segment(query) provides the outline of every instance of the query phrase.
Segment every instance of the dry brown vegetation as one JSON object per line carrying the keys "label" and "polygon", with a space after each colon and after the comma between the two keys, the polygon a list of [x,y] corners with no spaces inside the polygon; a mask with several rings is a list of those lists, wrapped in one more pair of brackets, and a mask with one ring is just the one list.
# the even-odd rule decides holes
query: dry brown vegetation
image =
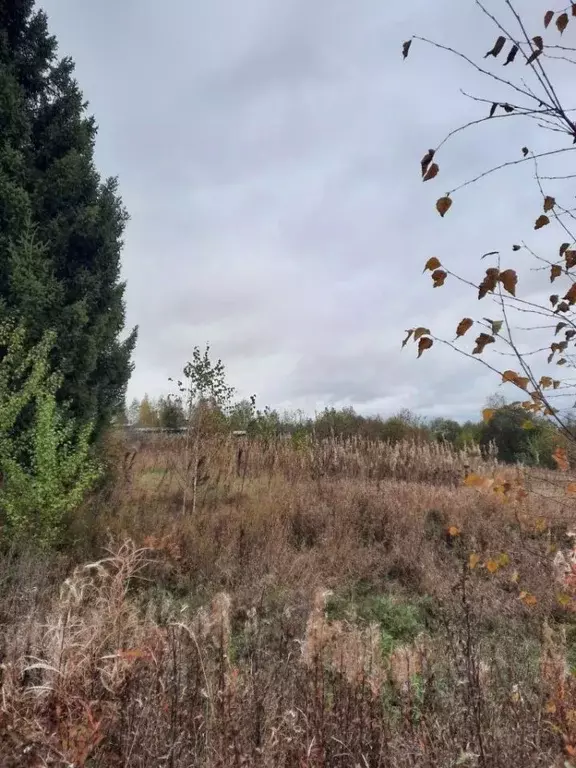
{"label": "dry brown vegetation", "polygon": [[[196,513],[182,515],[182,486],[188,481],[180,440],[160,437],[143,446],[128,474],[121,469],[126,446],[116,437],[109,449],[115,476],[70,523],[60,555],[4,554],[0,566],[0,766],[284,766],[288,768],[406,766],[570,766],[576,741],[576,692],[571,669],[574,639],[572,586],[559,572],[558,552],[569,552],[570,508],[543,492],[513,501],[462,484],[464,457],[435,445],[328,441],[297,446],[285,441],[239,443],[227,438],[204,441]],[[473,455],[474,468],[485,475],[500,471],[496,464]]]}

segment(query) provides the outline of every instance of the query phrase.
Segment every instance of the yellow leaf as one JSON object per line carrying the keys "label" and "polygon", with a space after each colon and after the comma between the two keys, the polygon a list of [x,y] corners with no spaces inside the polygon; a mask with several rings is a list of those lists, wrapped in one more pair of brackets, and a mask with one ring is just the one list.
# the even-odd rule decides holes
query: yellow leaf
{"label": "yellow leaf", "polygon": [[549,217],[544,214],[541,214],[537,219],[534,226],[534,229],[537,230],[549,224],[550,222]]}
{"label": "yellow leaf", "polygon": [[428,270],[433,271],[441,267],[441,264],[437,257],[432,257],[428,259],[426,263],[423,271],[427,271]]}
{"label": "yellow leaf", "polygon": [[522,429],[526,430],[530,430],[535,429],[535,425],[532,421],[528,420],[527,420],[522,423]]}
{"label": "yellow leaf", "polygon": [[538,533],[542,533],[546,531],[548,527],[548,525],[546,519],[542,517],[540,517],[536,519],[535,524],[535,529]]}
{"label": "yellow leaf", "polygon": [[469,568],[472,570],[477,566],[480,561],[480,557],[475,553],[471,553],[469,557],[469,562],[468,560]]}
{"label": "yellow leaf", "polygon": [[497,561],[500,567],[505,567],[509,564],[510,560],[509,555],[506,553],[502,553],[498,556]]}
{"label": "yellow leaf", "polygon": [[449,196],[445,196],[438,199],[436,203],[436,209],[442,218],[447,213],[450,208],[452,204],[452,200]]}
{"label": "yellow leaf", "polygon": [[511,576],[511,581],[514,583],[518,583],[519,579],[519,573],[516,569]]}
{"label": "yellow leaf", "polygon": [[557,596],[557,601],[561,606],[565,607],[571,604],[573,599],[570,595],[563,593],[559,593]]}
{"label": "yellow leaf", "polygon": [[452,537],[456,537],[460,536],[460,531],[458,527],[456,526],[449,526],[447,530],[449,535]]}
{"label": "yellow leaf", "polygon": [[491,559],[486,562],[486,569],[492,574],[496,572],[499,568],[499,564],[494,560]]}
{"label": "yellow leaf", "polygon": [[483,421],[485,422],[489,422],[495,414],[496,410],[497,409],[488,408],[484,409],[483,409],[482,413]]}
{"label": "yellow leaf", "polygon": [[472,326],[474,322],[472,318],[463,318],[458,324],[456,331],[456,336],[459,337],[463,336]]}
{"label": "yellow leaf", "polygon": [[576,493],[576,482],[572,482],[568,484],[566,490],[569,493]]}

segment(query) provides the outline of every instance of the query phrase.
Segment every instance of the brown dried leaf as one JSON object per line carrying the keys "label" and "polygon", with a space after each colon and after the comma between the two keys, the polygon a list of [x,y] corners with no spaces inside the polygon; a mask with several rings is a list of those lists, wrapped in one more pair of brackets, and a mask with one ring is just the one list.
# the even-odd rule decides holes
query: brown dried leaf
{"label": "brown dried leaf", "polygon": [[494,102],[495,103],[492,103],[489,114],[489,117],[493,117],[495,113],[498,103]]}
{"label": "brown dried leaf", "polygon": [[568,471],[569,465],[566,449],[560,446],[557,446],[552,456],[557,465],[558,469],[562,471]]}
{"label": "brown dried leaf", "polygon": [[481,299],[485,297],[488,292],[493,292],[496,288],[498,282],[499,274],[499,269],[491,267],[486,270],[486,275],[479,287],[479,291],[478,298]]}
{"label": "brown dried leaf", "polygon": [[533,229],[537,230],[545,226],[550,223],[549,217],[543,214],[537,218]]}
{"label": "brown dried leaf", "polygon": [[512,246],[512,250],[515,251],[517,251],[521,249],[521,246],[517,244],[515,244]]}
{"label": "brown dried leaf", "polygon": [[516,271],[512,269],[508,269],[500,273],[499,280],[507,292],[514,296],[515,296],[515,291],[518,279]]}
{"label": "brown dried leaf", "polygon": [[429,167],[426,173],[423,178],[423,182],[424,181],[430,180],[436,177],[439,171],[439,167],[437,163],[432,163]]}
{"label": "brown dried leaf", "polygon": [[472,318],[463,318],[458,324],[456,331],[456,338],[463,336],[472,326],[474,322]]}
{"label": "brown dried leaf", "polygon": [[514,111],[515,107],[507,103],[504,103],[500,106],[506,111],[504,112],[510,113]]}
{"label": "brown dried leaf", "polygon": [[571,4],[571,8],[572,16],[575,17],[576,17],[576,3],[572,2]]}
{"label": "brown dried leaf", "polygon": [[570,244],[571,243],[565,242],[563,243],[562,243],[559,249],[559,253],[560,257],[562,257],[566,250],[569,248]]}
{"label": "brown dried leaf", "polygon": [[560,265],[552,265],[551,267],[550,278],[550,282],[554,282],[554,280],[562,274],[562,269]]}
{"label": "brown dried leaf", "polygon": [[530,65],[531,64],[542,54],[543,50],[544,49],[540,49],[536,48],[527,59],[526,61],[526,65]]}
{"label": "brown dried leaf", "polygon": [[562,34],[566,28],[568,24],[569,20],[568,14],[565,12],[556,18],[556,25],[558,30]]}
{"label": "brown dried leaf", "polygon": [[495,342],[494,336],[485,333],[481,333],[475,340],[476,345],[473,350],[472,354],[481,354],[484,350],[487,345]]}
{"label": "brown dried leaf", "polygon": [[556,327],[555,331],[555,335],[557,335],[559,332],[561,330],[568,325],[564,322],[559,322]]}
{"label": "brown dried leaf", "polygon": [[436,203],[436,208],[442,218],[444,216],[450,208],[452,204],[452,200],[449,196],[445,196],[438,199]]}
{"label": "brown dried leaf", "polygon": [[555,313],[566,312],[570,311],[570,305],[567,301],[562,301],[562,302],[558,304],[555,310]]}
{"label": "brown dried leaf", "polygon": [[432,273],[433,287],[439,287],[443,286],[447,275],[445,271],[441,269],[437,269]]}
{"label": "brown dried leaf", "polygon": [[537,49],[542,50],[543,48],[543,38],[539,35],[538,35],[534,37],[533,36],[532,40],[534,44]]}
{"label": "brown dried leaf", "polygon": [[575,303],[576,303],[576,283],[573,283],[568,291],[564,297],[563,297],[565,301],[568,301],[571,306]]}
{"label": "brown dried leaf", "polygon": [[487,52],[484,57],[485,58],[491,55],[497,57],[502,50],[506,42],[506,38],[503,36],[499,36],[496,41],[492,49]]}
{"label": "brown dried leaf", "polygon": [[559,300],[559,296],[557,295],[551,295],[549,298],[549,300],[553,307],[557,304]]}
{"label": "brown dried leaf", "polygon": [[553,389],[558,389],[561,383],[559,380],[553,380]]}
{"label": "brown dried leaf", "polygon": [[576,265],[576,250],[569,249],[564,252],[564,256],[566,261],[566,269],[570,269]]}
{"label": "brown dried leaf", "polygon": [[402,344],[402,348],[404,348],[411,337],[414,331],[414,329],[410,329],[406,330],[407,335],[403,341]]}
{"label": "brown dried leaf", "polygon": [[553,386],[553,381],[551,377],[547,376],[542,376],[540,380],[539,384],[542,389],[545,389]]}
{"label": "brown dried leaf", "polygon": [[529,379],[525,377],[520,376],[517,372],[510,370],[506,370],[502,375],[502,382],[509,382],[514,384],[520,388],[526,390],[529,383]]}
{"label": "brown dried leaf", "polygon": [[511,48],[505,61],[504,66],[508,65],[508,64],[513,62],[517,54],[519,49],[518,45],[513,44]]}
{"label": "brown dried leaf", "polygon": [[546,213],[547,212],[553,209],[556,203],[555,198],[550,196],[546,195],[544,199],[543,209]]}
{"label": "brown dried leaf", "polygon": [[427,271],[428,270],[432,271],[437,269],[441,267],[441,264],[439,260],[435,257],[430,257],[427,261],[424,268],[423,272]]}
{"label": "brown dried leaf", "polygon": [[413,335],[414,341],[416,341],[420,338],[425,335],[430,335],[430,330],[427,328],[423,327],[419,327],[414,330]]}
{"label": "brown dried leaf", "polygon": [[427,171],[429,166],[433,159],[435,154],[435,150],[430,148],[423,157],[421,161],[421,169],[422,177],[424,177]]}
{"label": "brown dried leaf", "polygon": [[554,16],[554,11],[550,10],[548,11],[547,11],[544,17],[544,27],[547,28],[552,20]]}
{"label": "brown dried leaf", "polygon": [[425,350],[430,349],[433,345],[433,339],[426,336],[420,338],[418,345],[418,353],[417,357],[420,358],[422,354]]}
{"label": "brown dried leaf", "polygon": [[403,59],[406,59],[408,55],[412,42],[411,38],[410,40],[404,42],[402,47],[402,51]]}

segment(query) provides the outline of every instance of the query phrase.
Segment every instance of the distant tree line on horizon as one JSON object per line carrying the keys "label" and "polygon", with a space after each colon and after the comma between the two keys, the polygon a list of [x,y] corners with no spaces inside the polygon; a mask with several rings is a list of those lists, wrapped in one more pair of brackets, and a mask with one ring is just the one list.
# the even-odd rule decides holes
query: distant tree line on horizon
{"label": "distant tree line on horizon", "polygon": [[[560,439],[557,431],[549,421],[537,415],[531,414],[514,404],[507,404],[497,396],[492,396],[487,403],[496,410],[489,420],[468,421],[462,422],[449,418],[425,418],[405,409],[389,417],[377,415],[364,416],[356,412],[353,407],[327,408],[311,417],[300,411],[282,413],[268,407],[260,411],[255,409],[253,400],[241,400],[224,409],[209,401],[197,406],[204,409],[203,422],[205,431],[215,433],[242,430],[251,435],[269,436],[288,435],[296,442],[308,436],[318,439],[336,438],[343,439],[358,438],[396,443],[403,440],[430,441],[448,444],[458,451],[474,444],[486,449],[492,444],[496,446],[501,462],[555,468],[552,454]],[[134,399],[121,415],[120,422],[140,427],[172,429],[186,427],[188,419],[183,403],[178,397],[166,396],[153,399],[146,395],[140,400]]]}

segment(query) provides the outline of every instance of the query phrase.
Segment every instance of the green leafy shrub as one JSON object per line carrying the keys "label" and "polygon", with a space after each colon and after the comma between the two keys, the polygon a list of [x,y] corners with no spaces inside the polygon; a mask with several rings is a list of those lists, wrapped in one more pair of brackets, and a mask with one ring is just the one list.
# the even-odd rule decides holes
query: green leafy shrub
{"label": "green leafy shrub", "polygon": [[100,467],[91,457],[90,440],[93,425],[88,424],[78,428],[74,421],[66,417],[55,401],[61,378],[50,370],[49,355],[56,337],[49,331],[37,345],[27,348],[25,328],[6,322],[0,325],[0,514],[7,539],[17,542],[26,541],[48,546],[55,543],[66,515],[77,507],[100,474]]}

